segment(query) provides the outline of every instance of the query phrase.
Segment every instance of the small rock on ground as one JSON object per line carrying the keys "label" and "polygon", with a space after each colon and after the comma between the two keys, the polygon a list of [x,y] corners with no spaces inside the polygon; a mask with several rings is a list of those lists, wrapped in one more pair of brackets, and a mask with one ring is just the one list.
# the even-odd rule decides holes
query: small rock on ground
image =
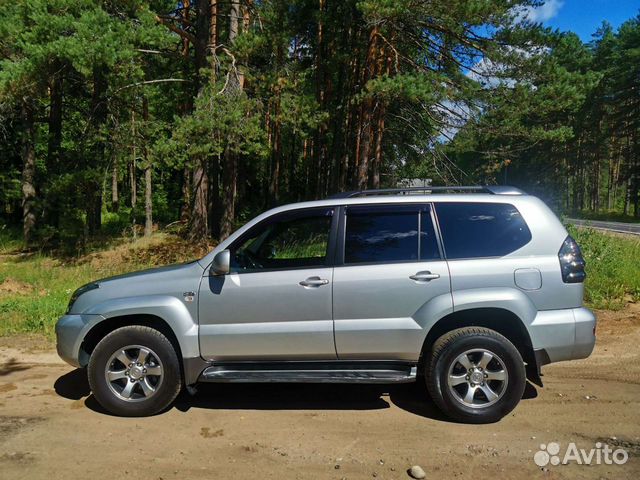
{"label": "small rock on ground", "polygon": [[412,478],[417,479],[423,479],[427,476],[426,475],[424,471],[420,466],[416,465],[411,467],[408,471],[408,473]]}

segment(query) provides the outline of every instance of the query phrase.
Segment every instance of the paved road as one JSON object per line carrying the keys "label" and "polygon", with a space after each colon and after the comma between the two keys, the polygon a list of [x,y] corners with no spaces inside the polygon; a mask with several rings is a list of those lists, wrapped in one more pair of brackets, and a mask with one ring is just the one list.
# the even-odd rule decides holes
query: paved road
{"label": "paved road", "polygon": [[579,226],[590,227],[596,229],[627,234],[640,235],[640,223],[628,223],[607,221],[589,220],[566,218],[564,222]]}

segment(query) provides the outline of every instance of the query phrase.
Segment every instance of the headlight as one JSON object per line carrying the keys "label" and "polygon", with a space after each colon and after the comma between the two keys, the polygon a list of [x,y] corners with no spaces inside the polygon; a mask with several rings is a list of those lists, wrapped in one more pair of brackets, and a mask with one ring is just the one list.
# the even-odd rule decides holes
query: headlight
{"label": "headlight", "polygon": [[71,296],[67,309],[68,314],[77,298],[83,294],[94,289],[100,288],[98,283],[90,283],[85,285],[84,285],[75,290]]}

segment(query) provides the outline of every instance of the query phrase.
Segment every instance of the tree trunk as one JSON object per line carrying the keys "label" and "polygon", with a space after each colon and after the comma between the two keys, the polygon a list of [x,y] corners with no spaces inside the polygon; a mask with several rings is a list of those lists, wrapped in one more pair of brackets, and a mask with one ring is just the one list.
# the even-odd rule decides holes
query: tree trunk
{"label": "tree trunk", "polygon": [[[91,104],[91,108],[93,128],[93,134],[97,136],[93,152],[94,169],[96,170],[105,165],[105,154],[106,146],[102,130],[107,120],[107,100],[106,96],[108,85],[106,67],[102,65],[94,66],[93,73],[93,91]],[[87,193],[86,218],[88,233],[91,235],[97,234],[101,227],[102,190],[100,182],[97,180],[98,176],[95,172],[87,184]]]}
{"label": "tree trunk", "polygon": [[626,184],[625,193],[625,197],[623,211],[623,215],[626,215],[625,216],[630,214],[631,192],[631,178],[628,178]]}
{"label": "tree trunk", "polygon": [[145,169],[145,221],[144,236],[148,237],[152,235],[153,230],[152,207],[152,169],[150,163],[148,163]]}
{"label": "tree trunk", "polygon": [[217,78],[217,60],[218,32],[218,0],[209,0],[209,39],[207,47],[207,53],[211,58],[211,83],[214,84]]}
{"label": "tree trunk", "polygon": [[272,207],[278,204],[280,193],[281,159],[281,146],[279,117],[280,115],[280,91],[279,87],[275,93],[274,106],[274,110],[271,123],[271,159],[270,178],[268,190],[269,196],[269,206]]}
{"label": "tree trunk", "polygon": [[239,19],[240,13],[240,2],[237,0],[230,0],[230,15],[229,32],[228,39],[230,45],[233,45],[238,34]]}
{"label": "tree trunk", "polygon": [[223,201],[224,207],[222,213],[220,229],[220,241],[226,238],[234,231],[235,212],[235,208],[237,189],[237,173],[238,167],[237,156],[228,150],[225,153],[225,168],[223,172]]}
{"label": "tree trunk", "polygon": [[[362,101],[360,109],[357,144],[356,149],[356,159],[357,165],[354,185],[357,190],[367,189],[370,164],[371,147],[373,132],[373,113],[374,101],[369,96]],[[369,44],[366,61],[363,69],[362,76],[361,88],[363,88],[369,80],[376,77],[378,62],[377,63],[378,26],[377,25],[372,28],[369,38]]]}
{"label": "tree trunk", "polygon": [[209,32],[208,55],[214,55],[218,44],[218,24],[217,20],[218,12],[218,4],[217,0],[209,0]]}
{"label": "tree trunk", "polygon": [[50,105],[48,123],[48,144],[47,163],[49,171],[58,171],[59,167],[61,143],[62,139],[62,122],[63,100],[63,81],[62,68],[59,62],[55,62],[54,67],[55,70],[52,74],[50,85]]}
{"label": "tree trunk", "polygon": [[[190,221],[192,173],[190,167],[185,167],[183,172],[182,181],[182,202],[180,210],[180,220],[186,222]],[[188,39],[183,37],[181,40],[182,69],[184,78],[188,78],[191,74],[190,65],[190,43]],[[184,83],[183,100],[180,104],[178,112],[182,115],[186,115],[190,113],[193,107],[192,96],[193,95],[192,86],[188,83]],[[191,0],[184,0],[181,15],[183,21],[189,21],[191,6]]]}
{"label": "tree trunk", "polygon": [[[325,108],[327,100],[328,76],[326,73],[326,50],[327,50],[325,30],[326,0],[319,0],[318,9],[317,44],[317,50],[315,62],[316,78],[316,100],[321,110]],[[326,145],[327,141],[326,136],[326,122],[323,121],[318,127],[315,137],[315,143],[318,147],[314,149],[317,156],[314,160],[312,167],[312,177],[314,181],[313,194],[314,199],[322,197],[324,192],[323,179],[327,177],[326,166]]]}
{"label": "tree trunk", "polygon": [[376,136],[375,153],[374,161],[372,167],[372,177],[371,186],[374,190],[380,188],[380,170],[382,163],[382,145],[385,123],[385,115],[384,108],[380,102],[377,114]]}
{"label": "tree trunk", "polygon": [[[49,95],[48,138],[46,167],[47,166],[47,175],[58,175],[64,171],[64,167],[61,163],[61,156],[63,101],[63,67],[62,63],[58,61],[54,61],[50,72]],[[61,202],[55,200],[45,203],[44,223],[51,224],[57,231],[60,225],[61,209]]]}
{"label": "tree trunk", "polygon": [[[152,211],[153,207],[152,202],[152,167],[147,144],[146,138],[143,146],[145,169],[145,218],[144,237],[150,237],[153,232],[153,224]],[[148,112],[148,101],[146,97],[143,97],[143,120],[146,126],[149,119]]]}
{"label": "tree trunk", "polygon": [[185,167],[183,171],[182,186],[182,202],[180,212],[180,220],[184,222],[189,222],[190,218],[191,198],[192,173],[190,167]]}
{"label": "tree trunk", "polygon": [[192,181],[193,187],[192,186],[193,197],[191,217],[190,232],[189,238],[193,241],[202,241],[206,239],[208,235],[208,202],[207,198],[208,188],[208,176],[201,162],[193,173]]}
{"label": "tree trunk", "polygon": [[[220,238],[221,240],[229,236],[233,231],[235,219],[235,207],[237,192],[237,183],[238,161],[237,155],[227,146],[224,152],[224,159],[222,179],[223,201],[220,223]],[[240,4],[238,0],[231,0],[228,44],[233,47],[238,34],[238,21],[240,13]],[[237,95],[243,86],[237,83],[237,79],[230,82],[226,95]],[[230,75],[232,79],[236,79],[235,75]]]}
{"label": "tree trunk", "polygon": [[[204,241],[209,236],[209,225],[208,221],[209,213],[209,182],[207,164],[207,159],[203,156],[194,159],[195,164],[192,176],[192,200],[189,231],[189,240],[196,242]],[[206,58],[211,48],[216,48],[211,46],[211,11],[214,6],[209,2],[203,2],[196,3],[197,11],[195,53],[195,65],[198,79],[197,86],[198,95],[201,94],[206,84],[200,75],[200,71],[207,66]]]}
{"label": "tree trunk", "polygon": [[112,210],[116,213],[119,209],[119,202],[118,179],[118,163],[116,154],[114,152],[112,160],[112,173],[111,196]]}
{"label": "tree trunk", "polygon": [[220,219],[222,214],[221,209],[220,184],[220,170],[221,160],[220,155],[215,155],[211,160],[210,180],[209,199],[209,203],[210,207],[209,211],[210,219],[210,234],[215,238],[220,238]]}
{"label": "tree trunk", "polygon": [[[220,233],[220,218],[221,214],[220,189],[220,156],[216,155],[208,160],[212,163],[208,172],[209,179],[208,202],[208,210],[210,233],[213,237],[218,238]],[[217,57],[217,48],[219,44],[218,0],[210,0],[209,37],[208,53],[211,58],[210,62],[211,74],[211,84],[214,85],[218,77],[218,71],[219,67]]]}
{"label": "tree trunk", "polygon": [[23,237],[26,245],[30,244],[33,239],[36,221],[35,206],[36,197],[35,180],[36,167],[35,158],[35,130],[32,106],[27,101],[23,101],[22,108],[23,136],[23,160],[22,185]]}
{"label": "tree trunk", "polygon": [[132,151],[132,155],[131,162],[129,168],[130,185],[131,193],[131,202],[132,214],[135,219],[135,215],[133,215],[133,210],[135,210],[137,202],[137,176],[136,172],[137,154],[136,144],[137,142],[136,134],[135,115],[135,110],[132,110],[131,117],[131,129]]}

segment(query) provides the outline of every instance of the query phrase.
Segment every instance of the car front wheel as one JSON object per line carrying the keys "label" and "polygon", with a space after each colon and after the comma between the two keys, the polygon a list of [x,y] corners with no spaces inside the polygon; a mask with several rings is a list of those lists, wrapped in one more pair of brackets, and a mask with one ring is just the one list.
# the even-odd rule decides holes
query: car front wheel
{"label": "car front wheel", "polygon": [[145,326],[127,326],[114,330],[101,340],[92,353],[88,367],[88,377],[91,390],[100,405],[110,412],[120,416],[147,416],[160,412],[171,404],[181,390],[181,374],[177,354],[171,343],[161,332]]}
{"label": "car front wheel", "polygon": [[448,332],[435,342],[425,365],[425,377],[430,395],[439,408],[448,416],[459,421],[471,423],[488,423],[497,421],[512,411],[522,398],[526,381],[526,374],[523,360],[517,348],[505,337],[490,329],[478,327],[465,327]]}

